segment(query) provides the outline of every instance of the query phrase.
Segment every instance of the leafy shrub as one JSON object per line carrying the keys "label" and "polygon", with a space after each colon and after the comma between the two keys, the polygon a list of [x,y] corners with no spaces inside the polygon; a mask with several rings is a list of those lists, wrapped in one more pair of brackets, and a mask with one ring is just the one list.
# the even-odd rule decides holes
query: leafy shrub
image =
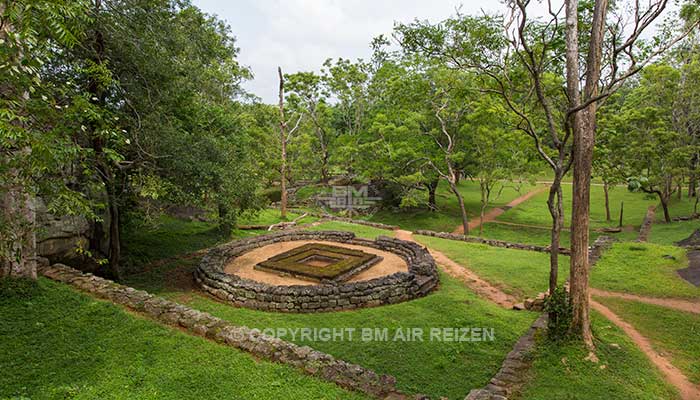
{"label": "leafy shrub", "polygon": [[268,188],[264,190],[262,194],[266,198],[269,203],[273,203],[281,201],[281,190],[280,188],[272,187],[273,188]]}
{"label": "leafy shrub", "polygon": [[549,314],[548,327],[548,335],[550,339],[555,340],[566,338],[572,321],[572,308],[569,299],[569,292],[562,286],[557,286],[553,293],[545,299],[544,310]]}

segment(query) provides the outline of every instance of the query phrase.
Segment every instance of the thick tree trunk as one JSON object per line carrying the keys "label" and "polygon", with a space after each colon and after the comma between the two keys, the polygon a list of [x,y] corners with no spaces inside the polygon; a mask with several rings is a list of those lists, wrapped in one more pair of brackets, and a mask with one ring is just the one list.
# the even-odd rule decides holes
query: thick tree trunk
{"label": "thick tree trunk", "polygon": [[611,215],[609,201],[609,188],[607,183],[604,183],[603,187],[605,200],[606,221],[609,222],[611,221]]}
{"label": "thick tree trunk", "polygon": [[573,316],[571,327],[571,331],[582,339],[588,347],[593,348],[593,339],[590,327],[589,302],[589,261],[588,257],[590,198],[590,179],[595,128],[594,121],[595,105],[579,113],[575,118],[574,151],[572,208],[571,231],[571,267],[570,291]]}
{"label": "thick tree trunk", "polygon": [[[21,172],[12,167],[7,173],[7,187],[0,189],[1,200],[0,207],[0,220],[5,226],[0,229],[0,236],[5,235],[2,239],[7,243],[0,244],[0,277],[7,277],[37,279],[36,244],[35,207],[33,198],[25,186],[30,179],[21,176]],[[0,27],[0,39],[4,39],[15,28],[6,20]],[[10,153],[9,157],[22,157],[31,154],[32,149],[28,147]],[[22,101],[29,98],[29,92],[21,93],[14,88],[10,88],[10,96],[21,95]],[[0,4],[0,15],[5,13],[5,4]]]}
{"label": "thick tree trunk", "polygon": [[[33,200],[21,184],[17,183],[7,189],[2,204],[2,219],[8,223],[4,228],[7,234],[4,254],[0,254],[0,277],[26,278],[37,279],[35,219],[35,209]],[[19,174],[15,169],[9,174],[19,180]]]}
{"label": "thick tree trunk", "polygon": [[[566,49],[567,91],[569,98],[573,131],[573,185],[571,235],[570,296],[572,311],[571,333],[581,338],[589,349],[594,347],[590,324],[589,287],[589,265],[588,254],[590,203],[590,183],[592,168],[592,160],[596,126],[596,103],[592,102],[579,111],[574,111],[581,106],[578,55],[579,48],[578,33],[578,0],[566,0]],[[605,17],[608,4],[607,0],[596,0],[594,5],[586,66],[586,78],[582,101],[589,101],[597,96],[601,69],[602,47]]]}

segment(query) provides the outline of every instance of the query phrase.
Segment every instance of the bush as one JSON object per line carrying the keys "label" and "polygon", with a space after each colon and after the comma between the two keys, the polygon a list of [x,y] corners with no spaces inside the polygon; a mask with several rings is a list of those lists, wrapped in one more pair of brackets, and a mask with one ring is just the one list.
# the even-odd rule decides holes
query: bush
{"label": "bush", "polygon": [[8,300],[25,299],[29,299],[37,295],[39,291],[39,286],[36,280],[25,278],[19,278],[5,277],[0,279],[0,302]]}
{"label": "bush", "polygon": [[548,327],[548,335],[550,339],[557,340],[567,338],[572,319],[572,308],[569,299],[568,291],[562,286],[557,286],[554,292],[545,299],[544,310],[549,314]]}
{"label": "bush", "polygon": [[281,201],[281,190],[282,189],[273,187],[274,188],[268,188],[263,191],[263,196],[267,199],[269,203],[273,203]]}

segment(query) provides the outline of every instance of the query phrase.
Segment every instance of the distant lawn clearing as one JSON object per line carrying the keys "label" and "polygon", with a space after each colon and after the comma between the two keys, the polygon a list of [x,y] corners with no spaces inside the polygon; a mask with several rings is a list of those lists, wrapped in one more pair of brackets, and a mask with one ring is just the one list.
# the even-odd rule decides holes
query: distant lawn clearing
{"label": "distant lawn clearing", "polygon": [[680,221],[675,221],[670,223],[666,223],[657,219],[657,220],[652,226],[649,238],[649,242],[664,245],[672,245],[679,241],[684,239],[691,235],[696,229],[700,229],[700,220]]}
{"label": "distant lawn clearing", "polygon": [[700,288],[694,286],[678,276],[675,270],[687,267],[687,260],[684,249],[674,246],[666,246],[647,243],[636,243],[628,242],[614,244],[611,249],[605,252],[591,272],[591,286],[601,289],[654,297],[700,298]]}
{"label": "distant lawn clearing", "polygon": [[[602,186],[594,185],[591,189],[591,204],[590,223],[591,229],[614,226],[618,226],[619,220],[620,203],[624,201],[623,225],[640,226],[646,213],[648,206],[658,204],[658,199],[642,193],[633,193],[628,191],[626,187],[618,186],[610,188],[609,193],[610,197],[611,221],[605,221],[604,192]],[[546,202],[549,193],[546,191],[541,193],[515,208],[508,211],[497,218],[498,220],[524,224],[548,226],[552,224]],[[562,187],[564,199],[565,226],[570,226],[572,185],[565,183]]]}
{"label": "distant lawn clearing", "polygon": [[597,298],[625,321],[632,324],[639,332],[650,340],[655,350],[668,355],[674,365],[680,369],[688,378],[692,382],[696,384],[700,383],[700,339],[700,315],[679,311],[664,307],[626,300],[610,298]]}
{"label": "distant lawn clearing", "polygon": [[[473,271],[482,278],[506,292],[521,298],[535,295],[540,292],[545,291],[548,287],[549,265],[549,255],[545,253],[494,247],[484,245],[424,236],[416,235],[415,239],[425,245],[441,252],[454,261]],[[569,258],[565,256],[560,256],[559,277],[562,283],[569,277]]]}
{"label": "distant lawn clearing", "polygon": [[0,398],[33,399],[220,399],[227,398],[256,399],[362,399],[362,395],[348,392],[333,384],[310,377],[293,368],[279,364],[256,360],[245,353],[164,327],[155,322],[133,315],[116,306],[79,293],[64,285],[40,278],[40,294],[30,299],[0,298],[0,382]]}
{"label": "distant lawn clearing", "polygon": [[[462,224],[457,199],[442,180],[438,187],[436,198],[438,211],[430,211],[425,207],[414,209],[382,210],[372,215],[368,220],[399,226],[404,229],[411,230],[417,230],[421,229],[438,231],[451,232]],[[478,220],[481,208],[479,183],[474,181],[462,180],[459,185],[459,189],[464,199],[469,218]],[[492,200],[487,209],[503,206],[515,199],[535,189],[537,186],[524,183],[516,191],[516,185],[508,184],[504,187],[499,197]],[[427,203],[427,193],[426,191],[424,202]]]}
{"label": "distant lawn clearing", "polygon": [[[540,345],[535,353],[533,366],[530,372],[531,378],[518,399],[525,400],[607,400],[611,399],[664,400],[679,399],[679,394],[670,384],[666,383],[663,376],[625,334],[608,320],[593,311],[592,316],[593,329],[596,340],[596,355],[601,360],[597,363],[584,360],[588,352],[581,343],[571,343],[560,345],[545,342]],[[616,348],[611,345],[616,343],[621,348]]]}

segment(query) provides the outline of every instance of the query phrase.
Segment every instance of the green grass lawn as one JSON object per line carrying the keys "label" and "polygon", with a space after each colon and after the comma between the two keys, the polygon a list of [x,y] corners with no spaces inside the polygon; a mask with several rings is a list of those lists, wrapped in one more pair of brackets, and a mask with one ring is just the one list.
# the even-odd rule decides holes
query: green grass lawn
{"label": "green grass lawn", "polygon": [[[540,292],[544,291],[548,288],[549,266],[549,255],[545,253],[493,247],[481,244],[469,243],[425,236],[416,235],[415,239],[427,246],[443,253],[454,261],[468,268],[484,279],[506,292],[521,298],[535,295]],[[569,274],[569,258],[565,256],[560,256],[559,278],[563,284]]]}
{"label": "green grass lawn", "polygon": [[700,384],[700,339],[700,315],[675,310],[659,306],[632,301],[610,298],[596,298],[627,322],[632,324],[642,335],[650,339],[655,350],[669,357],[673,365],[680,369],[693,383]]}
{"label": "green grass lawn", "polygon": [[[534,355],[533,366],[530,371],[530,380],[517,399],[526,400],[601,400],[616,399],[659,400],[679,399],[679,394],[671,385],[665,382],[662,375],[624,333],[605,318],[594,312],[592,316],[593,329],[596,340],[596,354],[600,361],[596,364],[585,360],[588,354],[582,344],[576,342],[557,345],[542,341]],[[611,344],[618,344],[620,348],[614,348]]]}
{"label": "green grass lawn", "polygon": [[[331,313],[305,314],[285,314],[259,311],[229,306],[197,293],[184,293],[170,292],[164,294],[199,310],[205,311],[234,323],[260,329],[331,328],[351,328],[356,330],[356,336],[364,328],[388,328],[392,336],[397,328],[421,328],[426,334],[423,342],[381,341],[363,342],[358,336],[351,341],[301,341],[298,337],[294,342],[301,345],[306,345],[348,361],[397,378],[397,386],[405,392],[429,394],[433,399],[445,396],[451,399],[462,399],[471,389],[485,385],[498,370],[507,353],[536,317],[534,313],[505,310],[487,301],[480,299],[462,284],[449,276],[442,274],[440,288],[429,296],[404,303],[360,310]],[[495,341],[457,343],[430,341],[428,335],[431,328],[442,328],[447,327],[469,327],[494,328]]]}
{"label": "green grass lawn", "polygon": [[700,229],[700,220],[682,221],[678,221],[667,223],[658,220],[658,214],[657,216],[657,221],[652,226],[649,238],[649,242],[665,245],[672,245],[679,241],[684,239],[691,235],[696,229]]}
{"label": "green grass lawn", "polygon": [[[437,193],[436,200],[439,210],[434,212],[424,208],[392,210],[382,210],[372,215],[369,220],[398,226],[408,230],[417,230],[421,229],[438,231],[451,232],[461,224],[461,217],[457,199],[445,183],[441,181]],[[459,189],[464,199],[469,218],[479,218],[481,205],[479,183],[467,180],[462,180],[459,185]],[[514,199],[534,189],[534,185],[522,184],[517,191],[515,185],[510,183],[505,186],[497,199],[493,199],[489,205],[488,209],[505,205]],[[427,205],[427,191],[424,198]]]}
{"label": "green grass lawn", "polygon": [[[344,328],[390,328],[422,328],[427,332],[430,328],[459,327],[481,327],[494,328],[496,340],[492,342],[462,343],[417,342],[298,342],[377,371],[397,376],[399,389],[414,393],[426,393],[436,398],[442,396],[461,399],[473,388],[485,385],[498,368],[513,344],[535,318],[536,314],[505,310],[476,296],[461,283],[445,275],[441,275],[441,284],[438,291],[424,298],[389,306],[334,313],[308,314],[279,314],[233,307],[219,302],[192,290],[191,275],[200,259],[176,260],[149,268],[146,272],[129,276],[124,283],[177,301],[241,325],[260,328]],[[338,229],[354,231],[359,237],[373,238],[379,235],[392,235],[391,231],[340,222],[329,222],[309,229]]]}
{"label": "green grass lawn", "polygon": [[[685,255],[685,250],[674,246],[667,246],[648,243],[617,243],[604,253],[591,272],[591,286],[601,289],[657,297],[700,298],[700,288],[694,286],[678,276],[675,270],[687,267],[687,259]],[[663,258],[670,255],[673,259]]]}
{"label": "green grass lawn", "polygon": [[[646,213],[648,206],[657,204],[658,200],[645,194],[629,192],[625,187],[615,187],[610,189],[609,193],[612,222],[605,222],[604,196],[603,186],[591,186],[591,219],[590,224],[592,229],[618,225],[620,205],[624,201],[623,225],[640,226]],[[551,218],[546,204],[548,192],[544,191],[526,202],[506,212],[497,218],[497,220],[523,224],[547,226],[551,225]],[[571,199],[572,185],[563,184],[565,225],[569,227],[570,221]]]}
{"label": "green grass lawn", "polygon": [[284,365],[257,360],[248,354],[164,327],[155,322],[133,315],[116,306],[79,293],[64,285],[40,278],[38,293],[29,298],[4,296],[0,289],[0,371],[0,398],[29,399],[211,399],[235,398],[256,399],[313,399],[364,398],[358,394],[348,392],[333,384],[310,377],[295,369]]}

